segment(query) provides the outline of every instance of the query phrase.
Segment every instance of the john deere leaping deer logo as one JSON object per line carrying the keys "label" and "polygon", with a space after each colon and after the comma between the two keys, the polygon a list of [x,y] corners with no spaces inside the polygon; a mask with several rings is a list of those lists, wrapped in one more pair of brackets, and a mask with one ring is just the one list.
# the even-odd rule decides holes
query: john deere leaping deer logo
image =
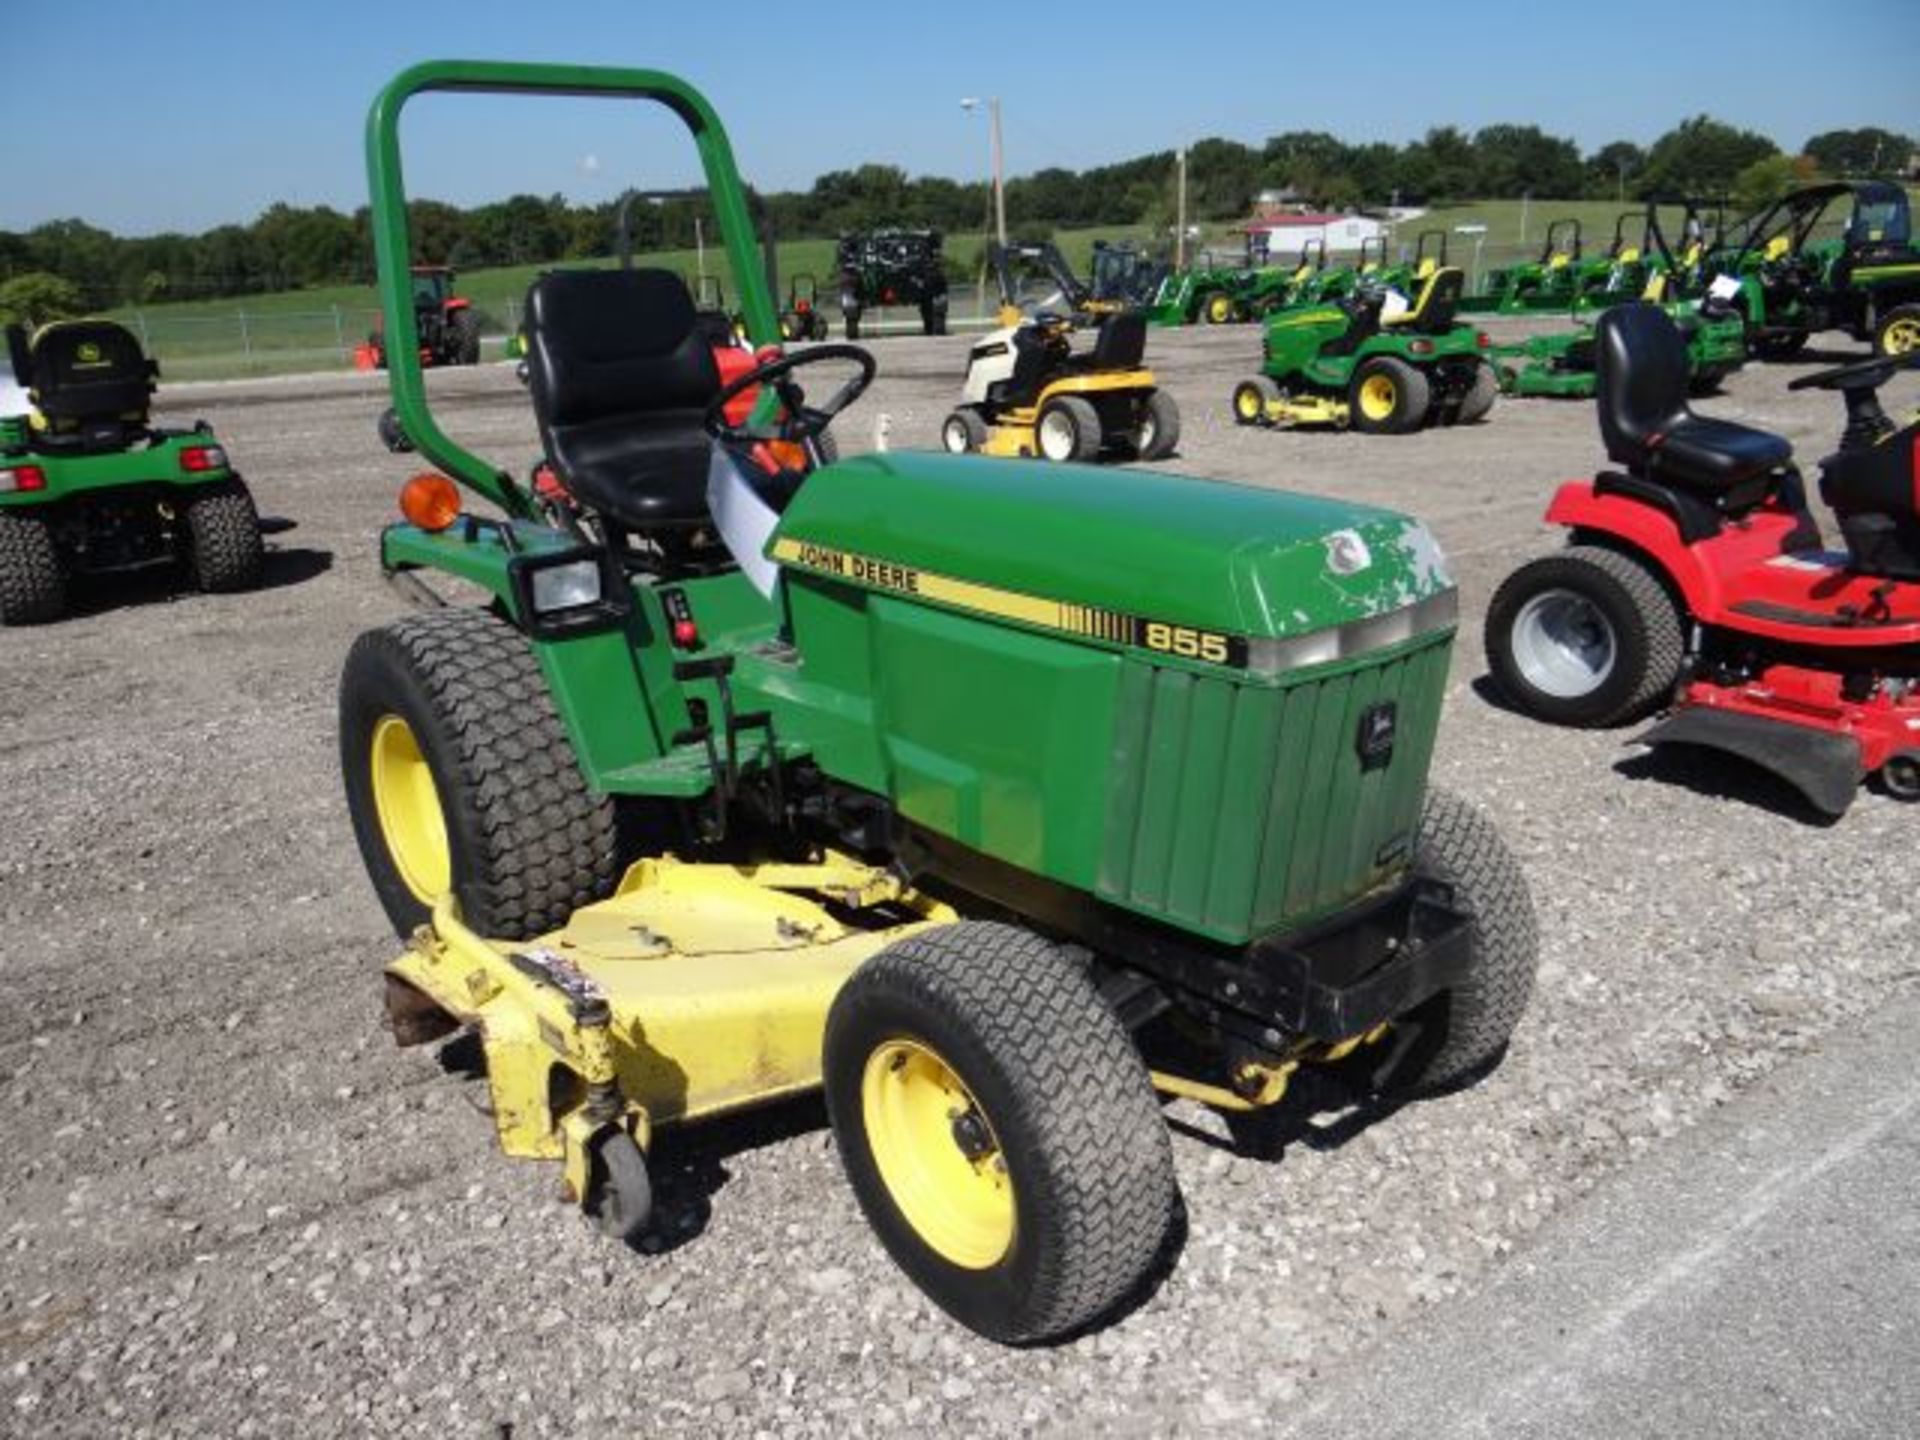
{"label": "john deere leaping deer logo", "polygon": [[100,345],[92,341],[83,341],[75,347],[75,368],[96,368],[108,363],[103,355]]}

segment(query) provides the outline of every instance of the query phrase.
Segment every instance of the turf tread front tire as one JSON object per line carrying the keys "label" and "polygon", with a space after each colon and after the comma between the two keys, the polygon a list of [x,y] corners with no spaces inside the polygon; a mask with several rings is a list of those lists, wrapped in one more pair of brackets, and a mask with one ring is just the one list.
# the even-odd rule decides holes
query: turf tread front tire
{"label": "turf tread front tire", "polygon": [[1147,442],[1138,447],[1138,459],[1150,462],[1166,459],[1175,453],[1181,439],[1181,419],[1177,403],[1171,394],[1157,390],[1148,396],[1143,405],[1144,418],[1151,423],[1151,434]]}
{"label": "turf tread front tire", "polygon": [[[1034,444],[1042,458],[1063,462],[1088,463],[1096,460],[1100,454],[1104,440],[1099,412],[1092,403],[1078,395],[1067,395],[1049,401],[1036,417]],[[1071,431],[1071,443],[1067,453],[1057,456],[1047,454],[1040,437],[1050,418],[1056,415],[1064,415]]]}
{"label": "turf tread front tire", "polygon": [[373,726],[383,714],[399,714],[412,727],[433,772],[452,851],[454,889],[466,924],[486,935],[523,940],[559,927],[579,907],[610,894],[619,872],[615,805],[589,791],[539,665],[524,635],[483,610],[451,608],[413,615],[359,637],[346,658],[340,692],[340,744],[355,832],[379,897],[398,933],[404,936],[427,919],[427,908],[401,881],[386,850],[370,792],[368,749]]}
{"label": "turf tread front tire", "polygon": [[236,479],[202,490],[184,503],[182,512],[190,573],[199,590],[211,593],[228,593],[252,589],[259,585],[265,557],[256,507],[244,483]]}
{"label": "turf tread front tire", "polygon": [[[870,959],[843,987],[828,1017],[824,1053],[827,1100],[842,1160],[863,1210],[896,1262],[935,1300],[969,1327],[1005,1343],[1028,1343],[1066,1336],[1108,1316],[1140,1288],[1164,1252],[1179,1203],[1169,1139],[1147,1072],[1134,1043],[1082,965],[1036,934],[1003,923],[963,922],[910,936]],[[867,1057],[886,1039],[903,1035],[924,1040],[954,1064],[998,1136],[1016,1196],[1016,1237],[1007,1256],[986,1271],[966,1271],[940,1257],[910,1228],[881,1179],[868,1146],[860,1095]]]}
{"label": "turf tread front tire", "polygon": [[1525,876],[1495,825],[1480,810],[1453,793],[1435,788],[1427,796],[1417,839],[1417,863],[1424,872],[1453,886],[1453,905],[1468,917],[1473,958],[1469,971],[1457,985],[1432,1002],[1431,1031],[1417,1040],[1412,1055],[1387,1079],[1384,1088],[1397,1093],[1420,1094],[1448,1090],[1481,1073],[1501,1056],[1530,1001],[1538,959],[1537,921]]}
{"label": "turf tread front tire", "polygon": [[0,623],[8,626],[42,623],[58,618],[66,610],[66,579],[52,531],[39,515],[0,510]]}
{"label": "turf tread front tire", "polygon": [[[1556,723],[1583,728],[1607,728],[1638,721],[1659,707],[1676,685],[1686,652],[1681,617],[1669,593],[1641,560],[1600,546],[1576,545],[1520,568],[1498,588],[1488,608],[1484,642],[1490,669],[1504,692],[1530,714]],[[1615,635],[1617,673],[1585,697],[1548,697],[1529,686],[1513,656],[1510,636],[1521,607],[1531,595],[1556,586],[1582,593],[1606,610]]]}

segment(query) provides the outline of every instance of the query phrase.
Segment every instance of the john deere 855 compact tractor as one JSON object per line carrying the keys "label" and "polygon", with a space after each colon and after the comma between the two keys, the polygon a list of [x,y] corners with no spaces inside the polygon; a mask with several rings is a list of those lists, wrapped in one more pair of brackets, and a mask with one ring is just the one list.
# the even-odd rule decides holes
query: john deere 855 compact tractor
{"label": "john deere 855 compact tractor", "polygon": [[[1338,1062],[1356,1085],[1405,1091],[1459,1084],[1497,1057],[1526,1004],[1536,945],[1525,885],[1489,823],[1426,784],[1454,631],[1455,592],[1430,535],[1406,516],[1273,491],[1132,471],[898,452],[823,465],[820,439],[875,375],[869,353],[840,343],[769,359],[723,386],[679,277],[638,269],[547,273],[528,292],[529,391],[554,484],[536,497],[435,424],[410,342],[394,345],[393,399],[435,473],[414,478],[380,547],[384,568],[423,608],[356,641],[341,680],[340,746],[352,818],[376,891],[407,946],[385,972],[392,1027],[403,1044],[476,1029],[504,1149],[561,1163],[569,1190],[611,1232],[636,1235],[650,1212],[646,1150],[659,1129],[822,1086],[847,1177],[876,1232],[906,1273],[966,1325],[1005,1341],[1035,1341],[1099,1322],[1142,1290],[1176,1223],[1176,1183],[1158,1096],[1180,1095],[1243,1117],[1275,1104],[1300,1066]],[[376,98],[367,135],[382,299],[397,341],[411,340],[398,131],[404,103],[424,90],[541,92],[658,100],[693,132],[754,343],[779,339],[726,134],[703,96],[662,72],[452,61],[407,70]],[[479,586],[485,604],[442,603],[442,576]]]}

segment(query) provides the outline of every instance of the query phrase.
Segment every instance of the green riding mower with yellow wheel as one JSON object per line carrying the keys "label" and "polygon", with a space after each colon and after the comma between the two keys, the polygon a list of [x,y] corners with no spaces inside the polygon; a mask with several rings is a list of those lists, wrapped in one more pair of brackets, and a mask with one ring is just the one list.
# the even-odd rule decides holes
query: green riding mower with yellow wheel
{"label": "green riding mower with yellow wheel", "polygon": [[[1150,1286],[1176,1229],[1177,1190],[1163,1097],[1248,1116],[1276,1105],[1301,1067],[1333,1063],[1357,1093],[1415,1094],[1462,1084],[1496,1061],[1525,1008],[1535,963],[1534,921],[1520,871],[1485,818],[1427,785],[1455,626],[1456,593],[1431,535],[1405,515],[1300,495],[1128,469],[910,452],[829,461],[828,428],[874,378],[873,356],[845,343],[768,356],[724,384],[679,276],[641,269],[549,271],[527,295],[529,389],[548,481],[529,492],[436,425],[408,345],[395,346],[393,400],[425,460],[380,543],[384,571],[421,608],[354,643],[340,685],[340,748],[350,815],[374,888],[406,947],[385,970],[390,1024],[403,1045],[477,1033],[499,1142],[509,1154],[558,1162],[570,1192],[607,1232],[631,1239],[649,1224],[648,1150],[661,1130],[820,1088],[854,1197],[900,1268],[965,1325],[1005,1343],[1050,1340],[1106,1321]],[[397,136],[405,102],[429,90],[540,92],[660,101],[693,131],[753,343],[776,345],[777,311],[752,259],[752,227],[725,133],[704,96],[662,72],[447,61],[405,71],[376,100],[369,126],[373,229],[388,323],[405,337],[408,232]],[[454,602],[443,579],[480,589],[483,604]]]}
{"label": "green riding mower with yellow wheel", "polygon": [[1234,418],[1241,425],[1327,425],[1383,434],[1409,433],[1431,424],[1475,423],[1485,418],[1498,396],[1498,380],[1487,360],[1490,338],[1472,326],[1454,321],[1464,276],[1457,268],[1439,266],[1427,273],[1410,305],[1392,288],[1367,288],[1337,303],[1294,306],[1277,311],[1264,324],[1262,373],[1237,385],[1230,400]]}

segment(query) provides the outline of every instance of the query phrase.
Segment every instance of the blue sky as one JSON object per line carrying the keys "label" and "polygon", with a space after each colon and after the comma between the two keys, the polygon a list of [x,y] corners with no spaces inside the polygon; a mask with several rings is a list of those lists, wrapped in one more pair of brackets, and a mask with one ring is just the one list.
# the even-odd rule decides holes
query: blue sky
{"label": "blue sky", "polygon": [[[1910,133],[1920,126],[1911,70],[1920,52],[1920,0],[1761,0],[1710,7],[1673,0],[1499,0],[1314,4],[959,4],[835,0],[814,4],[487,0],[0,0],[0,29],[14,102],[0,196],[0,229],[76,215],[127,234],[249,220],[275,199],[351,209],[365,198],[360,139],[367,100],[390,74],[419,59],[449,56],[644,65],[679,72],[708,92],[728,125],[744,175],[765,189],[803,186],[822,171],[880,159],[916,172],[975,178],[986,170],[986,126],[957,103],[969,94],[1003,97],[1009,172],[1101,163],[1218,134],[1254,143],[1281,130],[1319,127],[1351,140],[1406,140],[1437,124],[1537,123],[1590,149],[1615,137],[1647,142],[1683,116],[1704,111],[1796,147],[1823,128],[1875,124]],[[467,204],[521,191],[606,199],[631,183],[665,187],[694,180],[689,151],[668,128],[606,105],[446,98],[427,101],[408,129],[410,191]]]}

